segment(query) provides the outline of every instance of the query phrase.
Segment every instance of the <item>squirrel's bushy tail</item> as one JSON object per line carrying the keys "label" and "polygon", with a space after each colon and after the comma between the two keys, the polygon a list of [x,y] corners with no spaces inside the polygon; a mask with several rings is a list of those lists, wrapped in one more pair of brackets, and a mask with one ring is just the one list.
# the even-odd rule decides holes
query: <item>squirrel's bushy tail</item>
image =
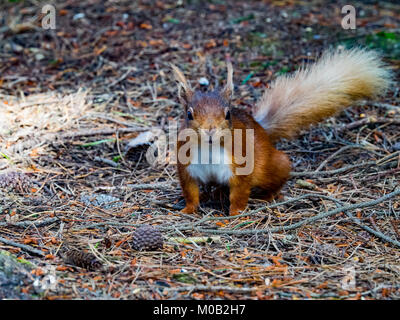
{"label": "squirrel's bushy tail", "polygon": [[323,54],[319,61],[299,70],[292,75],[278,77],[266,91],[255,106],[254,117],[267,131],[273,141],[283,138],[293,138],[300,130],[331,116],[347,107],[354,102],[360,99],[373,98],[385,91],[391,83],[391,72],[386,68],[376,52],[357,49],[340,51],[328,51]]}

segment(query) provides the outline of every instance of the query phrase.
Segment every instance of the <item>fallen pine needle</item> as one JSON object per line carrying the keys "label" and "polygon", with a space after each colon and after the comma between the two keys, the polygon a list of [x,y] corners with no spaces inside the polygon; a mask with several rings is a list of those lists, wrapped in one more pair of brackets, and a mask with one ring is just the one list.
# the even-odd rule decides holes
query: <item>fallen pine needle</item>
{"label": "fallen pine needle", "polygon": [[168,238],[168,241],[179,243],[188,243],[186,244],[193,243],[209,243],[213,242],[215,243],[219,243],[222,241],[221,240],[220,236],[212,236],[210,237],[174,237]]}

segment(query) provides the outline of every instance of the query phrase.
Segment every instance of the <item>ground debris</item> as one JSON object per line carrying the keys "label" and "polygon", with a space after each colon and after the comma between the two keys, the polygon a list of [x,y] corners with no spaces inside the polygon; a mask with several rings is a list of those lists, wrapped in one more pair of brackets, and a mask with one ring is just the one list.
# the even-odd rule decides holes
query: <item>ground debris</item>
{"label": "ground debris", "polygon": [[[5,194],[0,200],[0,248],[17,257],[17,261],[30,261],[35,267],[23,269],[10,277],[0,272],[0,297],[22,299],[36,297],[32,280],[38,282],[37,288],[47,287],[37,295],[44,299],[400,299],[399,255],[400,228],[398,195],[386,199],[399,187],[399,89],[394,85],[384,97],[357,105],[305,132],[297,140],[280,142],[278,148],[289,154],[293,162],[292,176],[277,199],[269,202],[252,197],[247,210],[237,217],[227,216],[229,197],[225,190],[206,189],[199,213],[190,215],[179,212],[185,205],[177,179],[175,166],[167,161],[148,164],[147,158],[158,138],[184,117],[177,90],[169,65],[177,65],[189,77],[191,86],[199,90],[217,88],[225,83],[227,58],[234,66],[235,93],[230,105],[248,111],[277,75],[295,71],[305,63],[312,62],[328,47],[360,45],[378,49],[392,68],[395,82],[399,80],[399,5],[385,1],[370,3],[355,1],[351,4],[361,9],[356,30],[345,30],[340,27],[342,2],[258,1],[150,1],[73,0],[57,2],[57,30],[42,30],[39,21],[32,21],[32,12],[40,12],[39,1],[2,1],[0,7],[5,27],[0,27],[0,187]],[[161,251],[134,251],[133,232],[143,224],[159,228],[165,240]],[[25,172],[34,183],[20,192],[7,192],[13,182],[1,183],[4,172]]]}

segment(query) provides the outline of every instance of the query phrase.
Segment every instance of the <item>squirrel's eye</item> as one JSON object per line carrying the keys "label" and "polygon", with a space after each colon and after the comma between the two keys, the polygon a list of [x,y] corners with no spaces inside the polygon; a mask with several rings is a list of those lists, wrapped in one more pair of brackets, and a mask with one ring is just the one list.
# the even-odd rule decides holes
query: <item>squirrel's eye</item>
{"label": "squirrel's eye", "polygon": [[193,118],[194,120],[193,115],[191,111],[189,111],[188,110],[187,115],[188,120],[193,120]]}
{"label": "squirrel's eye", "polygon": [[228,110],[225,115],[225,119],[228,120],[230,120],[231,116],[230,111]]}

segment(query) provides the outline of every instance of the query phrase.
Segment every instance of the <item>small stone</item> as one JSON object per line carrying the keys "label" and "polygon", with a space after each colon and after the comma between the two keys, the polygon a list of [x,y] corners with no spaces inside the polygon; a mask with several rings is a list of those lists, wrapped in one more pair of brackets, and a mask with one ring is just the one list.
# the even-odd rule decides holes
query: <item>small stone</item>
{"label": "small stone", "polygon": [[40,61],[44,59],[45,57],[42,53],[38,53],[35,55],[35,59],[38,61]]}
{"label": "small stone", "polygon": [[76,13],[73,17],[73,20],[77,20],[81,19],[85,17],[85,14],[83,13],[79,13],[77,15]]}
{"label": "small stone", "polygon": [[12,51],[18,53],[22,52],[24,48],[20,45],[13,42],[9,42],[11,43],[6,43],[3,48],[4,48],[4,51]]}
{"label": "small stone", "polygon": [[198,81],[200,85],[207,86],[209,85],[209,82],[207,78],[203,77],[198,80]]}

